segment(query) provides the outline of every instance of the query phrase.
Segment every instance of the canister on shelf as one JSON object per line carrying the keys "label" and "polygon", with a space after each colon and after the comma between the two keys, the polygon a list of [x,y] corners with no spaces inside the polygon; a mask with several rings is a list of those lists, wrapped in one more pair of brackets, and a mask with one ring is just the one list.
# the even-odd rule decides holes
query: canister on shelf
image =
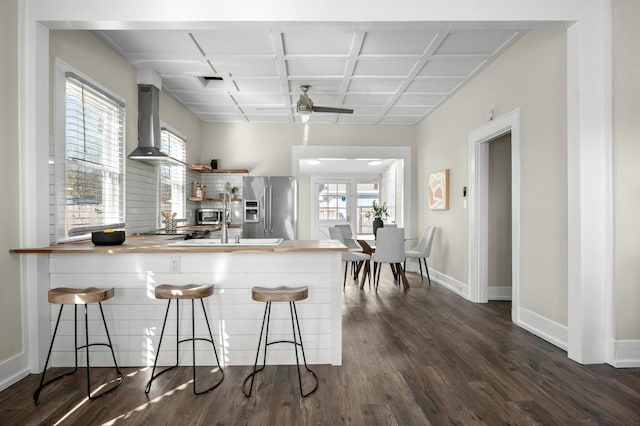
{"label": "canister on shelf", "polygon": [[197,181],[193,180],[195,181],[192,181],[191,193],[191,197],[197,197],[197,190],[199,185]]}

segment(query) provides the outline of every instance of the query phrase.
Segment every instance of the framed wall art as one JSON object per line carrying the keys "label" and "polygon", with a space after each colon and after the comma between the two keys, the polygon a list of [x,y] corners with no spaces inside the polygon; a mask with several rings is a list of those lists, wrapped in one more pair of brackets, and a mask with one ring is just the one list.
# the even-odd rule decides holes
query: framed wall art
{"label": "framed wall art", "polygon": [[429,209],[434,210],[447,210],[449,206],[448,203],[449,173],[449,169],[445,169],[434,172],[429,175],[428,190],[428,197]]}

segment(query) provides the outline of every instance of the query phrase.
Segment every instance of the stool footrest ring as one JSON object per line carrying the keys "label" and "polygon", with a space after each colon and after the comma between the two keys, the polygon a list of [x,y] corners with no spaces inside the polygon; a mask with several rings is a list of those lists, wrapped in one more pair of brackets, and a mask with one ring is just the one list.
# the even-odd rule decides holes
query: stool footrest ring
{"label": "stool footrest ring", "polygon": [[[89,343],[78,346],[77,325],[77,308],[78,304],[74,304],[74,330],[75,352],[75,365],[74,369],[63,373],[45,382],[45,377],[51,354],[61,317],[63,309],[65,305],[61,304],[50,346],[39,385],[33,396],[35,404],[37,403],[42,389],[48,385],[71,374],[75,373],[78,369],[78,351],[82,349],[86,349],[87,362],[86,360],[87,386],[87,397],[91,400],[101,397],[117,388],[123,382],[123,375],[118,366],[104,315],[101,303],[97,302],[99,307],[105,330],[108,343],[99,342]],[[116,384],[97,394],[92,394],[91,387],[89,349],[92,346],[104,346],[109,347],[117,374]],[[88,330],[88,325],[87,304],[84,304],[85,310],[85,333],[86,343],[89,339]]]}
{"label": "stool footrest ring", "polygon": [[[210,338],[198,337],[195,336],[195,315],[194,298],[191,299],[192,317],[192,337],[183,339],[180,339],[179,326],[179,307],[178,298],[173,299],[169,298],[161,332],[160,338],[152,371],[151,376],[144,391],[147,395],[150,391],[152,383],[157,377],[170,370],[178,366],[179,343],[192,342],[192,361],[193,383],[193,393],[196,395],[207,393],[218,387],[224,379],[224,371],[220,364],[213,336],[204,304],[203,299],[199,298],[200,300]],[[221,374],[220,379],[212,386],[200,391],[196,390],[196,377],[195,346],[195,341],[204,341],[210,343],[213,347],[217,366]],[[161,346],[168,315],[172,300],[176,300],[176,333],[176,356],[175,365],[166,368],[156,374],[157,361]]]}
{"label": "stool footrest ring", "polygon": [[[251,396],[256,374],[264,370],[266,365],[266,361],[267,347],[274,344],[281,343],[286,343],[294,345],[295,349],[296,363],[299,383],[300,395],[304,398],[310,395],[316,391],[318,387],[318,379],[316,375],[307,365],[300,329],[295,300],[288,301],[290,310],[293,335],[293,340],[279,340],[269,342],[268,334],[269,332],[270,314],[272,302],[267,300],[264,313],[253,371],[244,380],[242,386],[243,393],[247,398]],[[313,388],[309,391],[305,393],[303,389],[298,352],[298,345],[302,353],[304,367],[312,376],[315,382]],[[264,341],[263,364],[258,368],[258,362],[263,334],[265,335]],[[246,384],[250,381],[248,393],[246,390]]]}

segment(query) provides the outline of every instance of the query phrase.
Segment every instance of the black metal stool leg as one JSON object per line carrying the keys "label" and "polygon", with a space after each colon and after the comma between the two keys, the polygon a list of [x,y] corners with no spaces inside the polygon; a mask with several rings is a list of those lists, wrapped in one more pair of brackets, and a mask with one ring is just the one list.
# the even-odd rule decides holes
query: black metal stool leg
{"label": "black metal stool leg", "polygon": [[[297,313],[297,310],[295,306],[295,302],[291,301],[290,303],[289,301],[292,326],[293,335],[294,341],[293,340],[296,359],[297,368],[300,390],[300,395],[304,398],[310,395],[316,391],[318,387],[318,380],[316,374],[308,367],[304,350]],[[305,394],[303,391],[302,382],[300,371],[299,359],[298,354],[298,346],[300,346],[302,354],[305,369],[313,376],[315,381],[315,385],[312,390]],[[296,340],[296,326],[298,335],[299,343]],[[294,322],[294,316],[295,318],[295,325]]]}
{"label": "black metal stool leg", "polygon": [[[270,312],[271,302],[267,302],[265,307],[258,345],[254,365],[253,372],[246,377],[244,381],[242,386],[245,397],[250,397],[252,392],[255,376],[256,374],[264,369],[266,364],[266,349],[268,338],[268,328],[270,317]],[[267,332],[265,338],[265,345],[263,361],[263,365],[258,369],[257,366],[260,352],[260,348],[262,340],[263,333],[265,329],[265,321],[267,325]],[[246,383],[251,378],[250,388],[248,394],[245,390]]]}
{"label": "black metal stool leg", "polygon": [[[200,300],[206,323],[210,339],[210,340],[205,339],[201,338],[195,339],[195,326],[193,321],[194,317],[194,313],[193,309],[194,305],[194,301],[192,299],[192,324],[193,350],[193,391],[195,395],[203,394],[211,391],[216,388],[221,384],[224,379],[224,371],[221,366],[219,360],[213,336],[203,300],[201,297]],[[212,344],[217,365],[221,373],[221,378],[217,383],[210,387],[202,391],[196,392],[196,378],[195,371],[196,373],[195,363],[195,340],[202,340],[210,342]]]}
{"label": "black metal stool leg", "polygon": [[[35,403],[37,403],[39,398],[40,393],[43,388],[49,384],[57,380],[67,376],[77,371],[77,352],[76,350],[75,363],[75,368],[60,375],[53,378],[46,382],[44,382],[46,372],[49,362],[52,350],[55,340],[61,317],[64,304],[61,304],[59,312],[50,345],[45,364],[42,374],[41,378],[40,383],[34,394],[33,398]],[[77,328],[74,327],[75,335],[76,348],[77,346]],[[74,320],[74,326],[75,326],[76,322]]]}
{"label": "black metal stool leg", "polygon": [[[98,304],[105,329],[108,344],[102,343],[97,343],[89,344],[88,337],[88,329],[87,306],[85,303],[85,332],[86,340],[87,362],[87,390],[88,398],[93,400],[102,396],[112,391],[122,383],[122,373],[117,364],[113,347],[101,304],[99,301]],[[117,374],[117,379],[118,383],[106,390],[101,392],[96,395],[92,396],[90,381],[90,377],[89,346],[108,346],[111,352]]]}
{"label": "black metal stool leg", "polygon": [[[165,328],[172,299],[169,299],[163,323],[161,334],[159,341],[158,347],[156,351],[156,357],[154,361],[154,365],[152,371],[151,377],[145,389],[145,393],[148,394],[150,391],[151,385],[154,379],[169,370],[176,367],[178,365],[177,352],[178,352],[176,348],[176,365],[167,368],[155,375],[155,370],[156,368],[161,346]],[[179,322],[179,318],[177,318],[177,323]],[[178,333],[176,339],[178,342]],[[176,302],[177,305],[177,299]]]}
{"label": "black metal stool leg", "polygon": [[[87,357],[86,362],[87,393],[88,398],[91,400],[96,399],[112,391],[122,383],[122,374],[117,364],[106,322],[102,308],[101,303],[98,302],[108,341],[108,343],[89,343],[88,324],[88,309],[87,304],[84,304],[85,316],[85,345],[76,348],[76,352],[83,347],[85,348]],[[118,376],[117,378],[118,382],[117,384],[97,394],[92,396],[90,373],[90,354],[89,347],[91,346],[107,346],[110,348]]]}

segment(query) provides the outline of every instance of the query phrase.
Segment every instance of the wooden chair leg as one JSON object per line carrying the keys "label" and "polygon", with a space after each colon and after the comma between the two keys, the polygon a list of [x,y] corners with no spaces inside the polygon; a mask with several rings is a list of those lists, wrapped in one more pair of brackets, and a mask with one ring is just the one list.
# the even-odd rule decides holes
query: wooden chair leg
{"label": "wooden chair leg", "polygon": [[398,273],[399,281],[401,281],[402,282],[404,291],[408,291],[407,290],[410,286],[404,270],[401,263],[396,263],[396,268]]}

